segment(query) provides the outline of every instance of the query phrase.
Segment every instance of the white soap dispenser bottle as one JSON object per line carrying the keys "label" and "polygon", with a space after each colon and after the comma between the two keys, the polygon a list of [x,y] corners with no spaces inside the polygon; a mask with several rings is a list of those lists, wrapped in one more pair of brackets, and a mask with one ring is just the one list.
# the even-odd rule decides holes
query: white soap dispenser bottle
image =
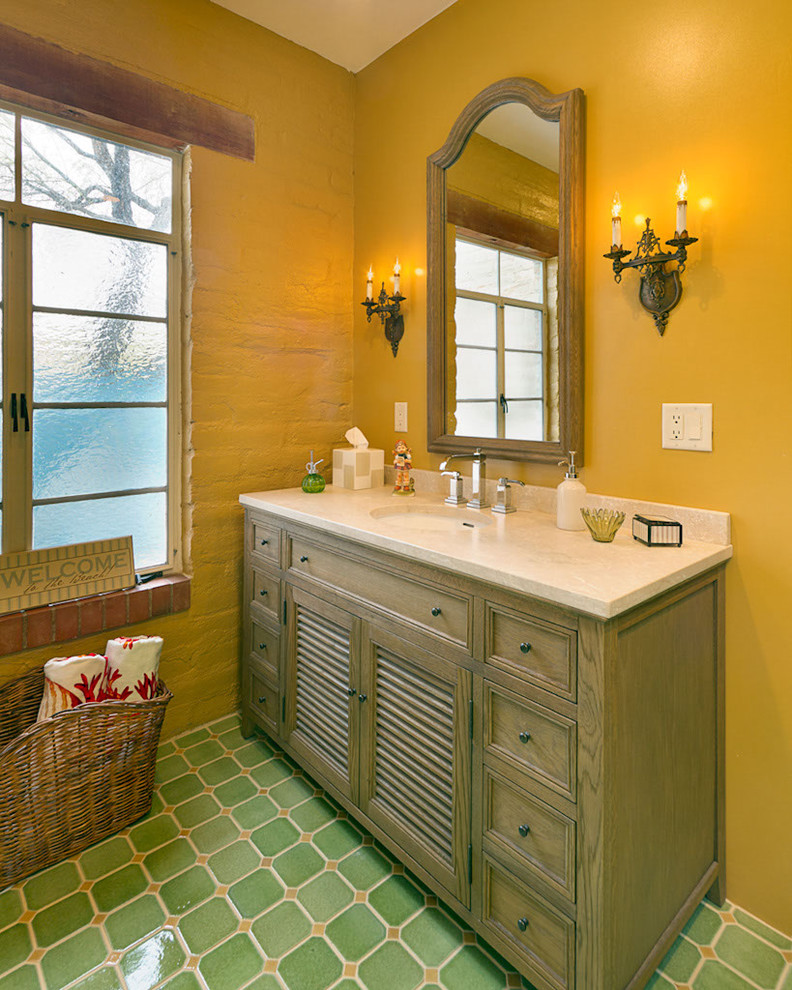
{"label": "white soap dispenser bottle", "polygon": [[565,465],[569,468],[565,475],[565,479],[557,487],[557,528],[565,530],[576,531],[585,529],[585,523],[580,511],[584,507],[586,488],[579,480],[574,459],[576,451],[569,451],[569,460],[563,460],[559,462],[559,466]]}

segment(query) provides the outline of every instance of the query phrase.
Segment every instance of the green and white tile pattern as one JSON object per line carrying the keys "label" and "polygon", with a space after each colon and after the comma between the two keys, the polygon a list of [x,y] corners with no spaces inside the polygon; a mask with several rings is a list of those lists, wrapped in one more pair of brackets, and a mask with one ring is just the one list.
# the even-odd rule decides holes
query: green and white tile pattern
{"label": "green and white tile pattern", "polygon": [[[414,990],[419,987],[447,990],[505,990],[529,985],[432,895],[265,739],[244,740],[235,715],[169,741],[160,746],[154,807],[145,820],[75,857],[0,893],[0,990],[243,990]],[[734,906],[721,912],[702,904],[649,985],[650,990],[792,990],[792,941]]]}

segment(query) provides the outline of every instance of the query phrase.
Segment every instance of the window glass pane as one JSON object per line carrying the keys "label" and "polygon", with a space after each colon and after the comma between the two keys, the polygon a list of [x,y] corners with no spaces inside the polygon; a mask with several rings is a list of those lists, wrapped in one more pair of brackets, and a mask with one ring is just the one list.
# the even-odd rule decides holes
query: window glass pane
{"label": "window glass pane", "polygon": [[133,408],[129,409],[36,409],[33,418],[33,498],[38,499],[161,486],[167,484],[167,425],[166,410],[161,408]]}
{"label": "window glass pane", "polygon": [[136,402],[165,401],[167,396],[167,328],[165,324],[36,312],[33,318],[34,381],[34,399],[38,402],[96,402],[113,401]]}
{"label": "window glass pane", "polygon": [[515,398],[541,398],[543,393],[542,384],[542,355],[528,352],[512,351],[506,351],[504,356],[505,376],[505,394],[510,403]]}
{"label": "window glass pane", "polygon": [[525,401],[508,400],[508,412],[505,418],[505,437],[511,439],[543,440],[543,404],[541,400]]}
{"label": "window glass pane", "polygon": [[456,395],[459,400],[482,398],[494,398],[497,394],[497,364],[495,351],[476,349],[458,348],[456,358]]}
{"label": "window glass pane", "polygon": [[41,224],[33,224],[33,305],[38,306],[159,317],[165,317],[167,312],[167,246]]}
{"label": "window glass pane", "polygon": [[456,240],[456,262],[455,271],[456,289],[483,292],[494,294],[498,294],[498,250],[460,240]]}
{"label": "window glass pane", "polygon": [[501,294],[505,297],[542,304],[544,292],[543,265],[541,261],[501,251],[500,258],[501,280]]}
{"label": "window glass pane", "polygon": [[37,120],[22,117],[22,199],[24,203],[61,212],[104,219],[149,230],[171,232],[172,159]]}
{"label": "window glass pane", "polygon": [[13,113],[0,110],[0,200],[15,200],[15,131],[14,127],[15,117]]}
{"label": "window glass pane", "polygon": [[166,496],[163,492],[38,506],[33,507],[33,549],[132,535],[136,570],[168,563],[166,528]]}
{"label": "window glass pane", "polygon": [[497,406],[495,402],[488,402],[484,403],[458,403],[456,410],[456,436],[476,436],[492,438],[497,437]]}
{"label": "window glass pane", "polygon": [[456,340],[457,345],[475,345],[489,347],[494,347],[496,343],[496,307],[493,303],[457,297],[455,308]]}
{"label": "window glass pane", "polygon": [[542,311],[521,308],[507,305],[504,309],[504,340],[506,348],[542,351]]}

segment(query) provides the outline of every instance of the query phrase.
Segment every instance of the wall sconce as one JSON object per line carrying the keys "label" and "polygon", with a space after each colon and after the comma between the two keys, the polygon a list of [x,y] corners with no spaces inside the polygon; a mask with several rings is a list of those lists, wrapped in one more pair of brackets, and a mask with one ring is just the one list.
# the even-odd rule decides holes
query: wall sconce
{"label": "wall sconce", "polygon": [[[677,249],[674,253],[662,251],[660,241],[651,228],[651,220],[647,218],[645,228],[637,245],[635,257],[628,261],[621,260],[632,252],[622,249],[621,224],[621,203],[617,192],[614,197],[612,209],[612,248],[604,257],[612,260],[616,283],[621,283],[621,272],[627,268],[638,268],[641,274],[639,293],[639,299],[643,307],[653,316],[657,330],[662,336],[666,328],[670,311],[678,304],[682,293],[680,276],[685,269],[687,256],[687,246],[696,242],[698,238],[688,236],[686,227],[687,191],[687,180],[683,170],[677,189],[676,229],[674,238],[665,243]],[[678,266],[670,271],[666,271],[665,265],[674,263]]]}
{"label": "wall sconce", "polygon": [[390,342],[394,358],[397,354],[398,346],[404,332],[403,316],[400,312],[400,303],[406,299],[400,292],[400,265],[397,257],[393,272],[394,291],[392,296],[388,296],[383,282],[377,301],[373,300],[373,271],[370,267],[367,275],[366,292],[366,300],[362,303],[367,309],[367,321],[371,322],[372,313],[379,315],[387,340]]}

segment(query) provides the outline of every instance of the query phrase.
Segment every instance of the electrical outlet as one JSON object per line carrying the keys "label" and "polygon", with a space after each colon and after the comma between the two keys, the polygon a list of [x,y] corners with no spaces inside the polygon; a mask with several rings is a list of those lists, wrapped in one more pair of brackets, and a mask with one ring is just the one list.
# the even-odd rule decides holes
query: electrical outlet
{"label": "electrical outlet", "polygon": [[703,451],[712,451],[712,404],[693,404],[687,403],[669,404],[663,403],[662,408],[662,447],[669,449],[683,449]]}
{"label": "electrical outlet", "polygon": [[408,402],[394,402],[394,432],[406,433],[408,429]]}

